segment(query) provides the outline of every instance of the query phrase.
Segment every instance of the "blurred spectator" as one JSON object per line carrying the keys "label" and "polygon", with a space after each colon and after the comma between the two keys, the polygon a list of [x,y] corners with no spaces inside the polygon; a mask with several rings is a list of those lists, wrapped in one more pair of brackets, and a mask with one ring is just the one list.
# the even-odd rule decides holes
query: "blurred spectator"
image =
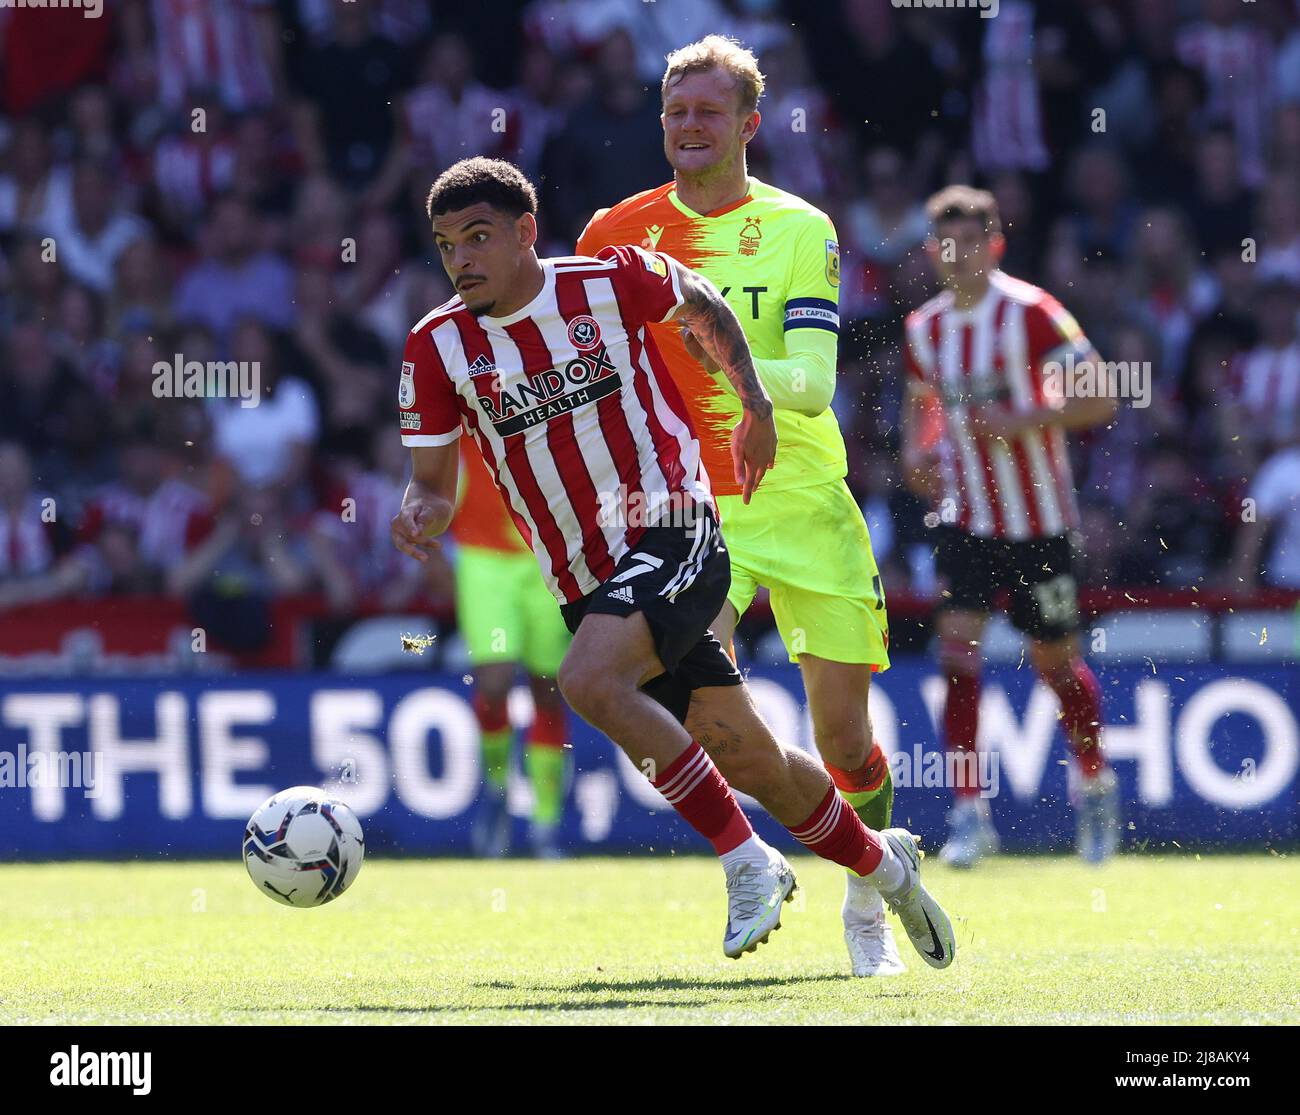
{"label": "blurred spectator", "polygon": [[1256,24],[1257,14],[1253,5],[1243,5],[1234,0],[1203,0],[1204,18],[1187,27],[1177,36],[1179,58],[1200,70],[1206,81],[1209,95],[1207,110],[1212,120],[1230,125],[1236,137],[1243,181],[1252,186],[1262,182],[1269,113],[1273,103],[1273,47],[1265,30]]}
{"label": "blurred spectator", "polygon": [[71,173],[68,167],[54,167],[49,133],[38,119],[25,118],[17,121],[10,135],[5,151],[4,169],[0,174],[0,234],[18,230],[39,230],[49,226],[57,209],[65,205],[71,190]]}
{"label": "blurred spectator", "polygon": [[765,122],[748,148],[752,172],[769,181],[780,181],[784,187],[816,205],[827,205],[838,167],[844,165],[846,142],[830,98],[813,81],[801,35],[791,33],[764,55],[767,83],[764,112]]}
{"label": "blurred spectator", "polygon": [[1300,589],[1300,447],[1292,446],[1268,459],[1250,484],[1249,496],[1253,503],[1253,515],[1247,514],[1238,532],[1232,565],[1231,584],[1246,589],[1254,588],[1261,576],[1266,584],[1282,588]]}
{"label": "blurred spectator", "polygon": [[1242,183],[1235,143],[1231,131],[1219,126],[1199,139],[1196,150],[1196,190],[1190,206],[1190,216],[1200,247],[1205,254],[1215,256],[1228,251],[1241,252],[1244,239],[1253,232],[1250,216],[1253,205],[1253,194]]}
{"label": "blurred spectator", "polygon": [[5,352],[8,375],[4,403],[0,410],[0,439],[19,443],[36,459],[61,441],[63,434],[63,407],[76,385],[71,366],[57,354],[50,332],[35,318],[27,317],[16,322],[9,331]]}
{"label": "blurred spectator", "polygon": [[165,227],[181,232],[206,210],[216,196],[229,190],[235,182],[236,150],[233,135],[219,101],[200,101],[196,106],[206,113],[205,127],[197,131],[192,128],[188,119],[171,133],[159,139],[153,153],[153,185],[158,195],[159,213]]}
{"label": "blurred spectator", "polygon": [[[838,3],[800,5],[798,23],[808,42],[815,45],[810,60],[824,88],[833,90],[838,113],[862,145],[886,144],[900,147],[910,159],[918,144],[941,128],[934,114],[949,111],[945,85],[926,40],[918,40],[888,0],[842,0]],[[889,97],[879,96],[880,89],[890,89]],[[974,20],[969,27],[989,21]],[[964,119],[966,104],[959,104]]]}
{"label": "blurred spectator", "polygon": [[402,98],[400,111],[403,145],[395,149],[393,158],[384,175],[384,185],[374,191],[371,200],[389,200],[394,192],[389,183],[411,170],[431,182],[441,168],[475,154],[498,156],[508,151],[508,115],[503,96],[480,83],[474,75],[474,58],[469,46],[460,35],[447,34],[439,36],[429,49],[418,77],[419,84]]}
{"label": "blurred spectator", "polygon": [[672,174],[663,153],[659,89],[648,90],[637,78],[634,43],[624,31],[614,32],[601,44],[596,63],[596,90],[593,96],[573,110],[562,130],[548,145],[543,160],[545,180],[542,208],[549,237],[571,251],[584,225],[596,209],[668,180]]}
{"label": "blurred spectator", "polygon": [[983,21],[983,77],[976,91],[972,146],[978,167],[989,172],[1005,169],[1045,170],[1049,160],[1035,61],[1034,6],[1026,0],[1000,0],[998,18]]}
{"label": "blurred spectator", "polygon": [[343,311],[343,303],[336,298],[333,273],[327,267],[304,267],[298,273],[297,298],[297,319],[293,339],[314,372],[323,412],[321,450],[335,452],[349,448],[364,450],[376,422],[381,422],[391,394],[385,349],[378,337],[353,316]]}
{"label": "blurred spectator", "polygon": [[180,462],[164,443],[165,432],[147,420],[129,433],[119,449],[119,479],[100,487],[90,499],[79,525],[77,559],[86,569],[89,586],[101,591],[157,592],[164,587],[166,576],[213,530],[208,500],[201,493],[177,477]]}
{"label": "blurred spectator", "polygon": [[109,317],[113,334],[136,329],[158,332],[170,326],[173,320],[173,283],[168,262],[161,252],[155,237],[147,235],[135,240],[124,249],[118,259],[114,282],[109,294]]}
{"label": "blurred spectator", "polygon": [[1125,543],[1117,568],[1121,584],[1144,584],[1166,586],[1188,586],[1203,582],[1211,576],[1218,544],[1219,516],[1203,478],[1174,442],[1160,442],[1146,463],[1143,487],[1122,514]]}
{"label": "blurred spectator", "polygon": [[207,410],[212,424],[214,452],[235,475],[239,488],[274,488],[284,496],[286,507],[293,508],[309,473],[311,454],[320,430],[319,408],[314,393],[304,380],[282,374],[283,348],[265,326],[252,319],[246,319],[236,328],[231,358],[256,375],[254,381],[260,389],[254,406],[239,398],[211,399]]}
{"label": "blurred spectator", "polygon": [[1160,360],[1169,368],[1181,367],[1194,326],[1217,302],[1217,292],[1212,276],[1197,267],[1197,253],[1184,217],[1175,209],[1157,208],[1146,211],[1139,216],[1132,252],[1132,284],[1139,312],[1147,325],[1158,332],[1161,340]]}
{"label": "blurred spectator", "polygon": [[311,169],[328,172],[349,188],[360,188],[375,179],[388,158],[395,138],[394,107],[406,82],[403,52],[393,41],[380,35],[374,27],[370,0],[334,6],[332,38],[304,52],[297,77],[301,94],[296,106],[300,141]]}
{"label": "blurred spectator", "polygon": [[[350,308],[364,326],[375,334],[389,352],[399,351],[413,322],[407,303],[407,293],[426,264],[418,260],[404,260],[400,223],[388,213],[372,209],[362,216],[358,227],[356,261],[344,267],[334,285],[342,306]],[[426,312],[438,302],[426,306]]]}
{"label": "blurred spectator", "polygon": [[1065,176],[1080,211],[1072,217],[1074,238],[1079,251],[1086,257],[1126,258],[1132,243],[1137,208],[1131,198],[1125,168],[1114,148],[1098,145],[1091,145],[1080,150],[1072,157]]}
{"label": "blurred spectator", "polygon": [[281,82],[280,27],[273,0],[228,0],[222,3],[195,3],[191,0],[151,0],[158,99],[169,110],[189,112],[196,96],[212,88],[227,109],[237,112],[270,104]]}
{"label": "blurred spectator", "polygon": [[71,368],[82,383],[92,386],[101,396],[109,393],[116,378],[120,356],[117,343],[105,335],[103,301],[97,293],[84,286],[71,283],[63,288],[59,303],[57,324],[50,336],[55,353]]}
{"label": "blurred spectator", "polygon": [[1300,284],[1300,179],[1279,175],[1269,180],[1262,195],[1259,210],[1260,237],[1258,259],[1261,271],[1266,274],[1280,274],[1289,278],[1293,283]]}
{"label": "blurred spectator", "polygon": [[887,284],[888,269],[921,245],[928,231],[928,222],[922,206],[908,187],[906,180],[907,169],[900,151],[887,146],[870,149],[862,162],[864,192],[851,203],[839,226],[840,237],[847,242],[842,273],[841,313],[849,319],[878,318],[890,312]]}
{"label": "blurred spectator", "polygon": [[304,592],[312,585],[313,575],[305,534],[290,524],[290,513],[277,489],[239,486],[235,498],[207,537],[173,568],[168,577],[169,592],[188,599],[194,619],[220,643],[235,651],[254,651],[268,644],[271,636],[270,600],[275,596]]}
{"label": "blurred spectator", "polygon": [[102,293],[107,292],[112,282],[115,263],[122,251],[135,239],[145,234],[147,226],[134,214],[118,210],[115,201],[117,189],[111,168],[103,162],[87,157],[78,161],[73,170],[70,193],[56,196],[39,231],[53,238],[60,261],[72,277]]}
{"label": "blurred spectator", "polygon": [[[313,516],[310,539],[312,553],[328,600],[335,610],[343,613],[369,598],[388,611],[406,607],[418,596],[433,570],[403,559],[390,542],[390,520],[403,495],[408,479],[408,456],[399,437],[390,431],[376,432],[364,456],[337,457],[325,506]],[[374,462],[369,469],[364,466],[365,455]]]}
{"label": "blurred spectator", "polygon": [[173,307],[178,321],[206,324],[223,343],[238,319],[247,315],[281,329],[290,327],[293,319],[293,273],[285,260],[261,247],[256,219],[245,201],[229,193],[216,201],[203,237],[204,258],[184,275],[177,290]]}
{"label": "blurred spectator", "polygon": [[563,123],[569,106],[564,103],[558,60],[541,45],[533,45],[523,56],[518,84],[509,91],[506,129],[503,156],[515,163],[533,180],[538,174],[545,145]]}
{"label": "blurred spectator", "polygon": [[1264,283],[1257,294],[1260,343],[1240,356],[1233,369],[1234,401],[1240,410],[1238,427],[1246,438],[1257,447],[1262,457],[1289,445],[1300,444],[1300,340],[1297,327],[1297,312],[1300,306],[1297,287],[1280,274]]}
{"label": "blurred spectator", "polygon": [[57,560],[55,544],[58,509],[55,501],[40,497],[33,489],[30,457],[22,446],[12,441],[0,441],[0,610],[43,601],[75,593],[84,586],[84,573],[81,567],[69,559]]}

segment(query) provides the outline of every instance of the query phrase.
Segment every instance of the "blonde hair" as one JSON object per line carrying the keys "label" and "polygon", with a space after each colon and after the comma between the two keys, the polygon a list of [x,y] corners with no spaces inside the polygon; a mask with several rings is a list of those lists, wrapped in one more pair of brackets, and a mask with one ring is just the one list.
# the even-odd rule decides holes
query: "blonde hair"
{"label": "blonde hair", "polygon": [[931,224],[960,217],[980,220],[987,236],[1001,235],[1001,223],[996,199],[991,192],[960,184],[954,184],[941,189],[927,200],[925,210]]}
{"label": "blonde hair", "polygon": [[670,86],[691,73],[708,71],[717,68],[724,70],[733,80],[740,96],[740,108],[747,115],[755,110],[765,88],[765,79],[752,52],[734,38],[712,34],[700,40],[677,49],[666,56],[667,67],[661,83],[661,99],[666,99]]}

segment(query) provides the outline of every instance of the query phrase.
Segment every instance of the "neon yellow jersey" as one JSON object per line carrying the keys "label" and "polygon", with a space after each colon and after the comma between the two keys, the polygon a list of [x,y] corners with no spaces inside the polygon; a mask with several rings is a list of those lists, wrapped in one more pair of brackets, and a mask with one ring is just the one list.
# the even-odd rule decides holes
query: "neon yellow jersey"
{"label": "neon yellow jersey", "polygon": [[[835,230],[828,216],[798,197],[750,177],[747,196],[707,215],[694,212],[678,199],[674,182],[637,195],[595,215],[577,243],[578,255],[593,255],[605,245],[631,244],[663,252],[704,275],[721,289],[745,330],[760,378],[773,399],[778,436],[777,464],[763,479],[763,490],[784,490],[819,484],[846,476],[846,454],[838,422],[829,406],[834,387],[838,333],[839,249]],[[714,493],[721,495],[739,494],[730,453],[730,435],[741,415],[740,401],[723,375],[710,375],[688,354],[676,324],[648,326],[690,412]]]}

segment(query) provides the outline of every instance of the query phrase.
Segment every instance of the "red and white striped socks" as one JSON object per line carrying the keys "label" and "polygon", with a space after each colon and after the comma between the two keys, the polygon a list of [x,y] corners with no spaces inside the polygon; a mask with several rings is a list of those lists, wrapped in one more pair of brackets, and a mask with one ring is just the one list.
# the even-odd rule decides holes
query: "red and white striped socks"
{"label": "red and white striped socks", "polygon": [[711,844],[718,855],[725,856],[753,837],[754,833],[729,786],[708,755],[695,741],[691,741],[684,751],[651,782],[677,811],[681,817]]}
{"label": "red and white striped socks", "polygon": [[815,854],[847,868],[859,876],[872,876],[872,882],[888,894],[900,888],[905,880],[902,866],[879,835],[866,827],[853,809],[847,805],[832,785],[814,812],[801,824],[790,827],[791,833]]}

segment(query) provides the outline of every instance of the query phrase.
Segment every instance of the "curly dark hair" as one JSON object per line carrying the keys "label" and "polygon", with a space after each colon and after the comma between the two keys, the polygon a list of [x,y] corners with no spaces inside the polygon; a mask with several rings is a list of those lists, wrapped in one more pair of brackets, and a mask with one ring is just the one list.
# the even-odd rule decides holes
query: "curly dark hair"
{"label": "curly dark hair", "polygon": [[515,219],[526,212],[536,214],[537,198],[534,186],[518,167],[508,161],[479,156],[459,161],[440,174],[431,187],[426,203],[426,212],[430,219],[449,211],[485,202]]}

